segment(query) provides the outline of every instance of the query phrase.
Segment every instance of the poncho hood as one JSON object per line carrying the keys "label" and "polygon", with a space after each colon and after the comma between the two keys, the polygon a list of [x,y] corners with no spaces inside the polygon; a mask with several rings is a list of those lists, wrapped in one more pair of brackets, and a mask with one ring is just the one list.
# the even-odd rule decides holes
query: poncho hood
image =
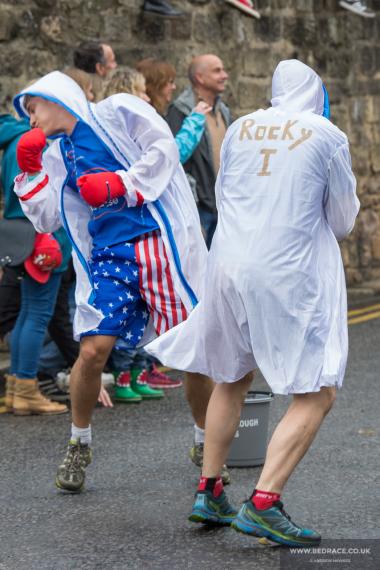
{"label": "poncho hood", "polygon": [[275,70],[272,81],[272,98],[271,102],[273,107],[286,111],[297,112],[311,112],[320,115],[326,116],[325,111],[325,92],[327,98],[327,93],[324,88],[322,80],[315,71],[303,63],[297,60],[284,60],[279,63]]}
{"label": "poncho hood", "polygon": [[88,123],[89,112],[89,104],[83,91],[75,81],[63,73],[58,71],[53,71],[40,79],[20,92],[14,99],[14,105],[19,115],[24,118],[30,118],[24,104],[26,95],[41,97],[58,104],[62,106],[78,119]]}

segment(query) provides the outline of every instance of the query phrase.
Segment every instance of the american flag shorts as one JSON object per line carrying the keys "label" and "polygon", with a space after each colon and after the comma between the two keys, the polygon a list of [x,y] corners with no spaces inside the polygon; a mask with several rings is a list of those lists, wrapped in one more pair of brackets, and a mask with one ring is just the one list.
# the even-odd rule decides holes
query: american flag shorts
{"label": "american flag shorts", "polygon": [[167,254],[160,232],[152,231],[130,241],[108,247],[93,250],[90,270],[93,283],[94,295],[93,305],[103,313],[104,317],[96,329],[86,333],[82,336],[97,335],[108,335],[120,337],[131,347],[135,347],[141,340],[150,316],[158,336],[187,318],[187,311],[175,290]]}

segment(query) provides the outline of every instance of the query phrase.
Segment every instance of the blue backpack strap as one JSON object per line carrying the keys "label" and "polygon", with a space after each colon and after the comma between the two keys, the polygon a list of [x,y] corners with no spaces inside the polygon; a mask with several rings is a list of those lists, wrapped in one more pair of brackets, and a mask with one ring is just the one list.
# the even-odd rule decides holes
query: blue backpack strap
{"label": "blue backpack strap", "polygon": [[324,98],[323,115],[325,118],[330,119],[330,108],[329,97],[328,92],[324,84],[322,84],[324,94]]}

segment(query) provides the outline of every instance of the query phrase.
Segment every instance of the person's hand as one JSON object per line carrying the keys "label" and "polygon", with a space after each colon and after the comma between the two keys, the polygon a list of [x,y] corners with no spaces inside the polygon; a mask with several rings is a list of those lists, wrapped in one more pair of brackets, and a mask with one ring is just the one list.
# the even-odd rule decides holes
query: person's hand
{"label": "person's hand", "polygon": [[112,401],[108,392],[104,387],[102,384],[98,398],[98,402],[99,402],[105,407],[110,408],[114,407]]}
{"label": "person's hand", "polygon": [[203,101],[199,101],[195,107],[194,106],[193,112],[194,112],[206,115],[208,113],[212,110],[212,106],[211,106],[207,103]]}
{"label": "person's hand", "polygon": [[80,189],[80,193],[84,200],[92,207],[98,207],[108,201],[125,195],[125,189],[121,177],[114,172],[101,172],[99,173],[83,175],[77,179],[77,184]]}
{"label": "person's hand", "polygon": [[24,172],[31,174],[36,174],[42,170],[42,153],[46,145],[46,138],[44,132],[39,128],[33,128],[21,136],[17,144],[16,156],[19,167]]}

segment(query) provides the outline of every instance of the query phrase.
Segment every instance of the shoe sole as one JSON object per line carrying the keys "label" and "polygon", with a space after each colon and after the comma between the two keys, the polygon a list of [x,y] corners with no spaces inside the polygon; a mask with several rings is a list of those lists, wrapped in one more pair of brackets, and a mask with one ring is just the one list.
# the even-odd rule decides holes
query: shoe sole
{"label": "shoe sole", "polygon": [[69,412],[69,409],[61,410],[63,411],[47,412],[26,411],[22,411],[13,409],[13,414],[17,416],[22,416],[39,415],[48,416],[57,415],[61,415]]}
{"label": "shoe sole", "polygon": [[54,402],[61,403],[65,403],[65,404],[70,402],[70,394],[58,396],[50,395],[52,394],[48,395],[44,394],[48,399]]}
{"label": "shoe sole", "polygon": [[267,529],[253,523],[246,521],[244,521],[240,518],[235,518],[230,526],[235,530],[240,533],[253,536],[257,538],[262,538],[271,540],[273,542],[284,545],[294,547],[307,547],[318,546],[321,540],[309,541],[302,541],[304,542],[284,538],[275,534]]}
{"label": "shoe sole", "polygon": [[346,9],[352,13],[367,18],[373,18],[375,17],[375,13],[365,13],[355,10],[349,3],[341,2],[339,3],[341,7]]}
{"label": "shoe sole", "polygon": [[55,480],[55,484],[57,488],[61,491],[64,491],[71,494],[77,494],[81,493],[84,489],[84,482],[81,487],[77,489],[70,489],[65,487],[61,485],[57,478]]}
{"label": "shoe sole", "polygon": [[114,396],[113,400],[116,402],[128,404],[129,403],[138,404],[136,403],[141,403],[142,399],[143,398],[115,398]]}
{"label": "shoe sole", "polygon": [[153,10],[147,10],[145,9],[143,10],[144,14],[149,14],[173,19],[178,18],[185,15],[184,13],[178,14],[164,14],[161,12]]}
{"label": "shoe sole", "polygon": [[233,6],[246,14],[254,17],[258,19],[262,19],[260,13],[252,8],[247,7],[241,4],[240,2],[232,0],[226,0],[229,4]]}
{"label": "shoe sole", "polygon": [[149,386],[153,389],[160,389],[164,390],[167,389],[172,389],[179,388],[182,386],[182,382],[181,384],[175,385],[153,385],[149,384]]}
{"label": "shoe sole", "polygon": [[221,519],[218,515],[209,514],[199,510],[194,510],[188,518],[189,522],[201,523],[206,525],[215,526],[215,525],[220,526],[230,526],[233,521],[235,517],[234,516],[230,517],[223,518]]}

